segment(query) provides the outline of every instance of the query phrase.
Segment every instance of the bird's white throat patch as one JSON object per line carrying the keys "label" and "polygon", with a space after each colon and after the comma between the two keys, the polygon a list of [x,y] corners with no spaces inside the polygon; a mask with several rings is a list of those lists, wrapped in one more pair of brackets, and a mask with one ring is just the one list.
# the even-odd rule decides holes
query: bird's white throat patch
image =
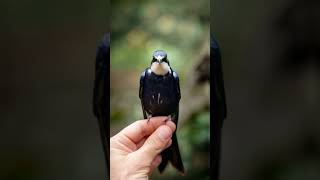
{"label": "bird's white throat patch", "polygon": [[165,62],[160,63],[156,62],[153,62],[151,65],[151,71],[157,75],[166,75],[170,70],[171,72],[169,65]]}

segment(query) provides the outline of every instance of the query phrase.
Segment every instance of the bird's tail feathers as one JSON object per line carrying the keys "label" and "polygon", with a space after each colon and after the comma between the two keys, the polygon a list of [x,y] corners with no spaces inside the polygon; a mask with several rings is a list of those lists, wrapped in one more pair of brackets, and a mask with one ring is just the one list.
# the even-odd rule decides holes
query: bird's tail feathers
{"label": "bird's tail feathers", "polygon": [[181,157],[177,140],[176,133],[174,133],[172,137],[172,145],[167,149],[162,152],[162,161],[159,166],[158,168],[160,173],[162,173],[170,160],[172,166],[176,169],[183,175],[185,174],[185,172]]}

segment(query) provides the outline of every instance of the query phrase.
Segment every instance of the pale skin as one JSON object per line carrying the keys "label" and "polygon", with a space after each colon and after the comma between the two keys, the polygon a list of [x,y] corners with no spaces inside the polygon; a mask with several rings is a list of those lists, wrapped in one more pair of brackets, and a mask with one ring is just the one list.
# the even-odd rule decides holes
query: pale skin
{"label": "pale skin", "polygon": [[153,117],[149,120],[140,120],[133,123],[122,130],[117,134],[110,138],[110,180],[148,180],[150,175],[153,171],[161,162],[161,158],[160,153],[171,145],[172,141],[171,139],[172,135],[176,128],[176,125],[167,117]]}

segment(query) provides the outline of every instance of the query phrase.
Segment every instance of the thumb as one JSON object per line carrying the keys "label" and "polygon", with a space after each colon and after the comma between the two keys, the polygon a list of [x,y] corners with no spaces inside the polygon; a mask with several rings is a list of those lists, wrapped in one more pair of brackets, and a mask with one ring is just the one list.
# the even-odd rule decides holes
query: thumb
{"label": "thumb", "polygon": [[167,125],[162,125],[152,134],[151,134],[140,149],[135,152],[137,156],[143,157],[142,160],[143,158],[147,164],[152,163],[152,162],[156,156],[160,153],[166,148],[168,143],[171,139],[173,133],[175,129],[175,125],[173,128],[169,128],[171,127]]}

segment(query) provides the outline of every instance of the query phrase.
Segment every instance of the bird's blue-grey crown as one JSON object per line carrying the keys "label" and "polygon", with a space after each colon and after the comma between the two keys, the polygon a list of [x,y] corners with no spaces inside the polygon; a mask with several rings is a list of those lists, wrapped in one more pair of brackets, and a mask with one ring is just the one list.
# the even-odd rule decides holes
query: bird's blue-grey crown
{"label": "bird's blue-grey crown", "polygon": [[165,51],[161,50],[156,50],[155,52],[154,50],[153,57],[154,58],[159,57],[166,58],[167,57],[167,53]]}
{"label": "bird's blue-grey crown", "polygon": [[159,62],[160,63],[165,62],[169,64],[167,57],[167,53],[165,51],[161,50],[157,50],[155,51],[154,52],[152,58],[153,56],[153,58],[151,63],[155,62]]}

